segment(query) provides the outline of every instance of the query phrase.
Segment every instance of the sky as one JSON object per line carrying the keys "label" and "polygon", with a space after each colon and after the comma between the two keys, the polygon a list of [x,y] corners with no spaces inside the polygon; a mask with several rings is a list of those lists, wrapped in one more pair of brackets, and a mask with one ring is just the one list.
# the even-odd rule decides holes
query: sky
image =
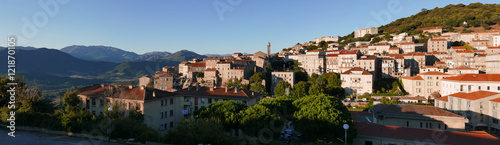
{"label": "sky", "polygon": [[[473,3],[478,1],[454,0],[391,0],[383,1],[355,0],[299,0],[160,0],[143,1],[121,0],[109,0],[105,1],[91,0],[82,1],[70,0],[40,0],[38,1],[4,1],[0,8],[0,35],[5,38],[12,36],[17,36],[17,46],[28,46],[60,49],[67,46],[76,45],[99,45],[115,47],[140,54],[153,51],[163,51],[174,52],[184,49],[193,51],[200,54],[224,54],[236,52],[251,53],[259,51],[266,52],[268,40],[270,41],[273,53],[296,44],[313,40],[317,37],[328,36],[343,36],[361,28],[385,25],[397,19],[410,16],[420,12],[422,8],[431,9],[448,5],[461,3],[466,4]],[[479,1],[486,3],[499,3],[495,0]],[[0,46],[7,46],[7,40],[4,41]]]}

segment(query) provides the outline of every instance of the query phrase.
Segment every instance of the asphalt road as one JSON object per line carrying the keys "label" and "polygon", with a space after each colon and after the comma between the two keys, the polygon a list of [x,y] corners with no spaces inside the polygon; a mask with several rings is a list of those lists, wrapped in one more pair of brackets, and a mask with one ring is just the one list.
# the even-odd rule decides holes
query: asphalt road
{"label": "asphalt road", "polygon": [[24,131],[20,130],[16,130],[15,137],[12,137],[8,135],[8,131],[3,129],[0,129],[0,144],[5,145],[61,145],[117,145],[119,144],[107,142],[94,140],[89,140],[80,138],[65,136],[61,136],[36,132]]}

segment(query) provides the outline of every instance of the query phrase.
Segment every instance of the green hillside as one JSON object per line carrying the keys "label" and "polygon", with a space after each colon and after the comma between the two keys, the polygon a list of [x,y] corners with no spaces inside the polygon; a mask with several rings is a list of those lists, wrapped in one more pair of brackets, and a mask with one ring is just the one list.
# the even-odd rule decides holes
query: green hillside
{"label": "green hillside", "polygon": [[448,5],[442,8],[435,8],[430,10],[422,9],[422,11],[416,14],[406,18],[402,18],[395,21],[389,24],[379,27],[379,32],[383,33],[402,32],[410,32],[420,30],[423,28],[428,27],[440,26],[444,28],[449,31],[452,31],[452,27],[457,27],[462,26],[463,22],[467,22],[469,27],[482,27],[489,28],[490,25],[498,24],[500,21],[500,4],[491,4],[473,3],[469,5],[460,4],[454,5]]}

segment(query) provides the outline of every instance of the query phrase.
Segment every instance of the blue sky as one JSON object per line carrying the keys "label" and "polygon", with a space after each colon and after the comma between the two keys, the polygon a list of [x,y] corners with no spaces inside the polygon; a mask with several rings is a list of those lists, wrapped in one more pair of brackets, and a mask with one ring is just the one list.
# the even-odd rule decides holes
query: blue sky
{"label": "blue sky", "polygon": [[[272,53],[300,42],[311,41],[316,37],[327,36],[343,36],[357,29],[369,26],[380,26],[400,18],[410,16],[417,13],[423,8],[431,9],[457,3],[467,4],[477,1],[451,0],[430,1],[402,0],[375,1],[361,0],[338,1],[334,0],[314,0],[310,1],[288,0],[202,0],[198,1],[178,0],[151,1],[113,0],[104,1],[90,0],[86,1],[66,0],[42,0],[38,1],[4,1],[0,8],[0,20],[0,34],[5,38],[11,35],[17,35],[19,45],[28,46],[54,48],[58,49],[72,45],[100,45],[111,46],[141,54],[153,51],[162,51],[175,52],[182,49],[190,50],[202,54],[210,53],[223,54],[237,52],[253,53],[257,51],[265,51],[267,42],[271,41]],[[486,3],[496,3],[492,0],[479,2]],[[1,41],[0,46],[6,46],[7,40],[2,45]],[[49,4],[45,11],[45,4]]]}

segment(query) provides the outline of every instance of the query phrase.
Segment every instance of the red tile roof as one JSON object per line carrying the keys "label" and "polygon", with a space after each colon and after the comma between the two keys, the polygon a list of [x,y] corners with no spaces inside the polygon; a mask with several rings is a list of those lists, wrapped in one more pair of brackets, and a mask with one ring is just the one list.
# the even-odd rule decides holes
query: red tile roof
{"label": "red tile roof", "polygon": [[399,50],[401,48],[397,47],[393,47],[389,48],[389,50]]}
{"label": "red tile roof", "polygon": [[500,46],[488,46],[490,47],[486,47],[489,49],[500,49]]}
{"label": "red tile roof", "polygon": [[[436,130],[428,129],[412,128],[393,126],[389,126],[376,124],[368,122],[357,122],[353,125],[357,130],[357,136],[362,136],[388,138],[411,141],[412,142],[417,141],[422,142],[437,143],[441,144],[462,145],[490,145],[499,144],[500,140],[497,136],[488,133],[483,131],[471,131],[467,132],[451,131]],[[440,139],[434,140],[438,136],[446,138]]]}
{"label": "red tile roof", "polygon": [[200,63],[193,63],[192,62],[191,67],[206,67],[206,63],[204,62]]}
{"label": "red tile roof", "polygon": [[456,117],[460,118],[464,118],[465,117],[450,112],[433,106],[417,105],[400,104],[396,105],[377,105],[373,106],[373,111],[377,114],[381,113],[384,114],[396,114],[415,115],[422,115],[437,116]]}
{"label": "red tile roof", "polygon": [[189,90],[187,89],[182,89],[175,92],[181,95],[195,96],[216,97],[230,99],[238,98],[239,99],[251,99],[251,98],[263,96],[262,94],[254,92],[254,94],[252,97],[252,92],[248,90],[243,89],[239,89],[236,94],[234,88],[228,89],[226,93],[225,88],[217,88],[212,90],[211,92],[209,87],[200,87],[198,91],[197,92],[195,87],[194,87]]}
{"label": "red tile roof", "polygon": [[400,77],[401,79],[416,80],[423,80],[423,78],[421,76],[417,75],[415,76],[408,76]]}
{"label": "red tile roof", "polygon": [[436,100],[445,101],[443,102],[448,102],[448,96],[443,96],[445,97],[441,97],[434,99]]}
{"label": "red tile roof", "polygon": [[338,57],[338,54],[329,54],[325,57]]}
{"label": "red tile roof", "polygon": [[436,71],[430,71],[428,72],[418,74],[421,75],[451,75],[449,74],[448,74]]}
{"label": "red tile roof", "polygon": [[114,98],[132,100],[138,100],[143,101],[156,100],[156,99],[176,96],[179,94],[156,89],[136,87],[132,87],[132,89],[131,90],[129,86],[109,85],[94,85],[78,89],[79,92],[78,95],[82,95],[90,97],[94,97],[105,98],[109,97]]}
{"label": "red tile roof", "polygon": [[451,49],[461,49],[465,50],[466,48],[463,46],[452,46]]}
{"label": "red tile roof", "polygon": [[495,102],[499,102],[500,104],[500,98],[496,98],[496,99],[489,100]]}
{"label": "red tile roof", "polygon": [[466,93],[460,92],[448,95],[449,96],[450,96],[466,99],[471,100],[475,100],[491,96],[499,94],[500,93],[491,92],[487,91],[483,91],[481,90],[479,91],[472,92],[470,93]]}
{"label": "red tile roof", "polygon": [[217,71],[217,69],[215,68],[208,68],[204,71]]}
{"label": "red tile roof", "polygon": [[342,50],[340,53],[340,55],[355,54],[357,54],[359,50]]}
{"label": "red tile roof", "polygon": [[477,69],[466,66],[459,66],[453,69],[460,70],[477,70]]}
{"label": "red tile roof", "polygon": [[475,53],[471,50],[458,50],[455,52],[460,53]]}
{"label": "red tile roof", "polygon": [[463,75],[452,77],[443,78],[443,80],[456,81],[500,81],[500,74],[465,74]]}
{"label": "red tile roof", "polygon": [[363,69],[359,67],[354,67],[342,73],[343,74],[351,74],[352,71],[362,71],[362,75],[373,75],[371,73],[366,71]]}
{"label": "red tile roof", "polygon": [[445,39],[430,39],[430,41],[448,41]]}

